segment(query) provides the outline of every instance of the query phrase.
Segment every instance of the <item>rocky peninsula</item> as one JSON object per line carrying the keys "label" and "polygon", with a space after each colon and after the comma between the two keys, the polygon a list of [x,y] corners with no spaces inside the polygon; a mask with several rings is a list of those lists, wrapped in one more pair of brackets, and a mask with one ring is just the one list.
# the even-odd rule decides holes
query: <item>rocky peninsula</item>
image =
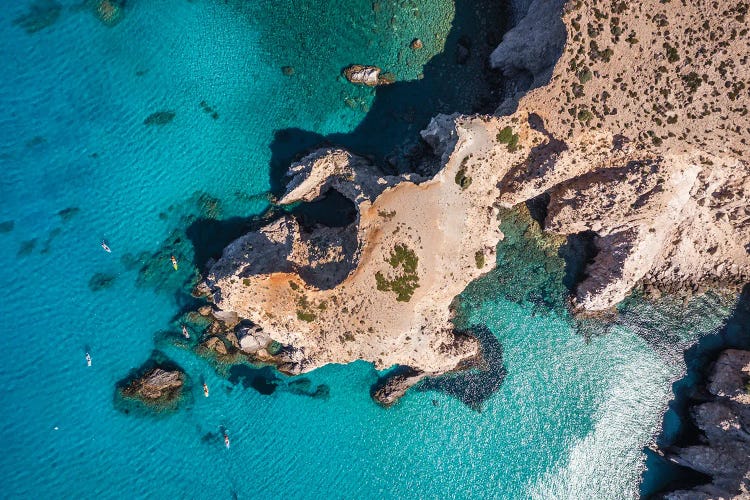
{"label": "rocky peninsula", "polygon": [[[453,331],[451,304],[468,283],[493,268],[495,247],[502,238],[498,219],[499,209],[533,202],[543,229],[574,239],[584,233],[593,238],[596,254],[571,296],[571,306],[579,315],[609,311],[638,286],[651,292],[692,293],[711,287],[734,290],[750,280],[750,190],[748,94],[750,87],[747,5],[727,0],[711,2],[574,0],[568,2],[533,0],[526,17],[507,33],[489,62],[515,82],[515,93],[492,115],[439,115],[421,134],[434,153],[432,175],[385,175],[367,159],[337,148],[319,149],[291,166],[289,183],[279,205],[316,201],[335,190],[356,206],[356,220],[345,228],[303,227],[293,215],[286,215],[230,244],[199,287],[213,302],[217,317],[235,318],[227,324],[242,341],[241,325],[254,336],[243,351],[256,359],[272,362],[288,373],[303,373],[325,364],[367,360],[380,370],[396,365],[409,368],[409,376],[397,377],[398,391],[424,377],[467,367],[480,355],[477,339]],[[395,391],[381,388],[390,403]]]}

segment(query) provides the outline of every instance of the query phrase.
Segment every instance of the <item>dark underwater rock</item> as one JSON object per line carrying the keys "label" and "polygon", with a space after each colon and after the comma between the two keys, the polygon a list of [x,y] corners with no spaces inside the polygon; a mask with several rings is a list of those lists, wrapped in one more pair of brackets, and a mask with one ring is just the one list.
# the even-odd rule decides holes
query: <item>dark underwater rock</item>
{"label": "dark underwater rock", "polygon": [[91,290],[95,292],[103,290],[112,286],[117,276],[103,273],[95,273],[89,281],[88,285]]}
{"label": "dark underwater rock", "polygon": [[30,240],[26,240],[22,242],[16,255],[20,257],[30,255],[34,250],[38,241],[37,237]]}
{"label": "dark underwater rock", "polygon": [[30,34],[37,32],[54,24],[58,19],[62,10],[62,5],[54,0],[38,0],[31,4],[27,13],[15,19],[12,24],[20,27]]}
{"label": "dark underwater rock", "polygon": [[161,111],[155,112],[150,115],[145,119],[143,123],[148,126],[155,125],[164,125],[170,123],[174,118],[176,114],[175,112],[166,110],[168,111]]}
{"label": "dark underwater rock", "polygon": [[64,209],[63,209],[58,212],[58,216],[62,219],[63,222],[67,222],[76,216],[80,212],[80,208],[76,207],[69,207]]}
{"label": "dark underwater rock", "polygon": [[14,228],[15,225],[15,221],[11,220],[6,221],[0,222],[0,234],[3,233],[7,233],[11,232]]}

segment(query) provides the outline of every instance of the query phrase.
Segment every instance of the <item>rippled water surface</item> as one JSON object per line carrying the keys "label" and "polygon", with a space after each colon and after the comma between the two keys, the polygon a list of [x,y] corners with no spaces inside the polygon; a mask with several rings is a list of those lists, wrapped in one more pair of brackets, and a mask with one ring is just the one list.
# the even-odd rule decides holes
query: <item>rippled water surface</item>
{"label": "rippled water surface", "polygon": [[[22,498],[260,498],[381,497],[616,498],[637,495],[644,448],[660,426],[674,380],[684,369],[682,350],[702,334],[716,331],[733,305],[715,298],[698,299],[685,310],[681,303],[649,305],[633,298],[616,322],[576,324],[564,311],[563,262],[521,219],[504,222],[508,239],[499,246],[498,268],[464,292],[459,322],[482,337],[488,356],[488,371],[451,377],[413,391],[387,412],[370,401],[369,388],[379,376],[368,363],[326,367],[297,380],[282,380],[270,396],[252,388],[246,372],[221,372],[175,343],[174,318],[190,303],[187,293],[197,271],[193,265],[216,253],[225,239],[244,230],[245,218],[268,208],[268,191],[296,152],[325,140],[343,143],[383,160],[408,150],[417,131],[438,111],[482,109],[486,89],[478,71],[482,45],[497,43],[502,9],[445,0],[371,1],[127,1],[121,21],[108,27],[95,16],[94,2],[40,0],[0,4],[2,69],[0,131],[0,284],[5,293],[0,309],[4,347],[0,351],[0,468],[3,497]],[[114,385],[148,358],[156,347],[184,368],[193,381],[193,394],[179,412],[153,417],[119,411],[113,395]],[[399,83],[380,91],[351,86],[338,75],[350,63],[377,64],[396,75]],[[457,41],[472,46],[469,64],[456,65]],[[167,258],[173,253],[181,260],[180,271],[174,273]],[[226,427],[233,445],[225,450],[219,433]],[[206,379],[212,396],[204,399],[198,382]],[[425,46],[413,52],[408,44],[419,36]],[[101,251],[100,240],[107,239],[113,254]],[[93,367],[86,367],[84,351],[91,351]]]}

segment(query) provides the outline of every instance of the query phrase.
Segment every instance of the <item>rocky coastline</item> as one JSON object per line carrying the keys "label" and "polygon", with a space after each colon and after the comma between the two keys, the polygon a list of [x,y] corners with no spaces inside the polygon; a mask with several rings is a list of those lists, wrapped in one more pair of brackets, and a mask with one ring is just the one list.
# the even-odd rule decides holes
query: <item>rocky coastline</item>
{"label": "rocky coastline", "polygon": [[[711,287],[734,291],[750,280],[750,179],[747,102],[750,73],[746,64],[748,39],[739,8],[727,1],[712,6],[702,1],[686,7],[652,0],[635,4],[595,0],[533,0],[525,17],[507,33],[489,62],[514,82],[516,92],[492,115],[438,115],[420,135],[434,154],[434,175],[385,175],[369,160],[339,148],[320,148],[290,167],[288,186],[278,205],[318,201],[334,190],[356,207],[356,220],[344,228],[304,227],[288,214],[230,244],[199,287],[218,313],[247,323],[252,333],[242,352],[296,375],[326,364],[365,359],[381,370],[398,364],[422,375],[408,377],[410,383],[467,366],[480,355],[477,340],[453,332],[451,304],[468,283],[493,268],[495,247],[503,236],[497,227],[499,210],[534,202],[543,230],[573,238],[586,233],[596,251],[569,299],[574,312],[581,315],[608,313],[636,287],[653,293],[695,293]],[[273,342],[276,354],[267,351]]]}
{"label": "rocky coastline", "polygon": [[721,353],[713,365],[707,381],[690,404],[689,413],[693,424],[699,431],[694,442],[670,446],[657,452],[672,462],[693,471],[697,474],[709,477],[711,481],[689,489],[680,489],[662,493],[658,497],[671,500],[722,498],[744,498],[750,495],[750,350],[727,349]]}

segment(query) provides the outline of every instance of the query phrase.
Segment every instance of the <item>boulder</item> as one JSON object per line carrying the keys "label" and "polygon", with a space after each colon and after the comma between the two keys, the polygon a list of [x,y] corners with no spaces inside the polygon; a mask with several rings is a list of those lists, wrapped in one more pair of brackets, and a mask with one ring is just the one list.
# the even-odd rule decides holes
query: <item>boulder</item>
{"label": "boulder", "polygon": [[228,355],[228,351],[226,346],[222,340],[217,337],[211,337],[201,344],[203,347],[214,352],[219,355],[224,356]]}
{"label": "boulder", "polygon": [[381,68],[374,66],[360,65],[356,64],[348,67],[344,70],[344,76],[352,83],[370,86],[376,86],[394,83],[395,79],[390,73],[384,73],[381,77]]}
{"label": "boulder", "polygon": [[371,390],[371,397],[377,402],[385,407],[389,407],[398,401],[405,393],[408,389],[420,381],[427,375],[423,372],[409,367],[404,366],[396,369],[380,379]]}
{"label": "boulder", "polygon": [[255,353],[264,348],[271,342],[271,338],[263,332],[262,328],[255,326],[250,327],[242,327],[237,330],[237,335],[239,338],[239,342],[240,350],[249,354]]}
{"label": "boulder", "polygon": [[147,371],[141,376],[132,380],[122,391],[125,396],[137,398],[147,403],[166,403],[171,402],[178,398],[181,394],[184,383],[184,372],[178,369],[173,369],[157,366]]}

